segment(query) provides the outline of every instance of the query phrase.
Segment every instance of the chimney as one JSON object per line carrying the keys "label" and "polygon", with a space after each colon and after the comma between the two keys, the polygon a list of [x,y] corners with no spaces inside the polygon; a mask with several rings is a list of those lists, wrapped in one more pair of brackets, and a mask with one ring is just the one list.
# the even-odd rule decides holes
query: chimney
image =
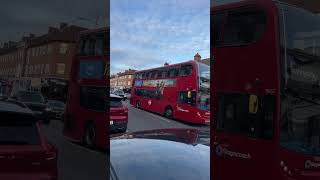
{"label": "chimney", "polygon": [[67,23],[60,23],[60,30],[64,30],[68,25]]}
{"label": "chimney", "polygon": [[199,53],[197,53],[194,57],[194,61],[200,61],[201,59],[201,57]]}

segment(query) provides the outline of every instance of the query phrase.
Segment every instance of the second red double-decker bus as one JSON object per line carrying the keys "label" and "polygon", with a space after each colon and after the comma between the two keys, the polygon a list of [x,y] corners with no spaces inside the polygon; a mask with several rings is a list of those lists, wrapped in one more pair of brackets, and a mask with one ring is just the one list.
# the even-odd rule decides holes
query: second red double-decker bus
{"label": "second red double-decker bus", "polygon": [[211,10],[212,53],[215,57],[213,72],[212,90],[213,98],[212,104],[215,117],[215,122],[212,135],[215,146],[212,150],[212,154],[215,154],[211,173],[214,179],[225,180],[243,179],[248,180],[320,180],[320,63],[320,17],[317,13],[309,10],[307,5],[312,1],[300,3],[306,7],[302,8],[278,1],[266,0],[246,0],[233,3],[215,6]]}
{"label": "second red double-decker bus", "polygon": [[209,66],[195,61],[189,61],[183,63],[168,65],[158,68],[150,69],[136,72],[131,93],[132,93],[130,101],[135,107],[144,109],[153,112],[161,114],[167,117],[176,119],[192,123],[210,123],[210,73]]}
{"label": "second red double-decker bus", "polygon": [[80,33],[78,52],[73,59],[68,92],[68,97],[65,112],[64,135],[73,140],[80,141],[89,147],[98,146],[105,148],[109,148],[108,132],[109,130],[108,125],[109,113],[107,110],[107,96],[109,96],[107,78],[106,72],[109,61],[109,29],[103,28],[104,29],[90,30]]}

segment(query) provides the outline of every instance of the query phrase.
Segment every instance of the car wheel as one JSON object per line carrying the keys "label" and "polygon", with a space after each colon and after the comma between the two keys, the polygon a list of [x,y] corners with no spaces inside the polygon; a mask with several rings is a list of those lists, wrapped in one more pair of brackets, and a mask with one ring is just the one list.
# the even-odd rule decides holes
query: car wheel
{"label": "car wheel", "polygon": [[136,103],[136,108],[140,109],[141,105],[140,107],[140,102],[138,100]]}
{"label": "car wheel", "polygon": [[83,140],[84,145],[90,148],[93,148],[95,145],[96,135],[96,131],[95,127],[93,123],[90,123],[86,126],[84,135]]}
{"label": "car wheel", "polygon": [[170,118],[168,119],[172,119],[173,115],[173,111],[171,107],[167,107],[165,110],[165,114],[164,112],[165,117]]}

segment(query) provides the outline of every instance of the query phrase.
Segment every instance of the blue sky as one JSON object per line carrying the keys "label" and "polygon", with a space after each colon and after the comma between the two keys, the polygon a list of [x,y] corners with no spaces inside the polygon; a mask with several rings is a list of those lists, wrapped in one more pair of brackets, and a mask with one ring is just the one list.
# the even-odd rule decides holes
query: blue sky
{"label": "blue sky", "polygon": [[203,58],[210,57],[210,19],[209,15],[210,9],[210,0],[110,0],[110,30],[111,37],[110,41],[111,47],[111,65],[110,69],[112,74],[122,71],[129,68],[139,70],[161,66],[167,61],[171,64],[193,59],[193,57],[198,51]]}

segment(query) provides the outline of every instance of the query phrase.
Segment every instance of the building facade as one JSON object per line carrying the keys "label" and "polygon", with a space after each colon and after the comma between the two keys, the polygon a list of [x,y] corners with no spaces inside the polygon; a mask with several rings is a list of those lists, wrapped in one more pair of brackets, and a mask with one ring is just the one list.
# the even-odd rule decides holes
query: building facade
{"label": "building facade", "polygon": [[63,91],[65,91],[69,77],[69,72],[70,74],[72,60],[76,50],[76,43],[79,32],[86,30],[85,28],[64,23],[61,23],[59,28],[49,27],[47,33],[41,36],[37,36],[31,34],[27,37],[23,37],[19,43],[12,42],[4,43],[3,47],[0,50],[0,75],[1,79],[5,79],[11,81],[19,81],[18,85],[27,84],[34,89],[42,91],[42,88],[49,89],[59,92],[58,87],[49,87],[52,85],[58,86],[56,85],[64,86]]}
{"label": "building facade", "polygon": [[121,72],[116,75],[110,77],[110,85],[111,89],[130,89],[132,86],[133,81],[134,77],[134,72],[135,74],[136,70],[129,69],[124,72]]}

